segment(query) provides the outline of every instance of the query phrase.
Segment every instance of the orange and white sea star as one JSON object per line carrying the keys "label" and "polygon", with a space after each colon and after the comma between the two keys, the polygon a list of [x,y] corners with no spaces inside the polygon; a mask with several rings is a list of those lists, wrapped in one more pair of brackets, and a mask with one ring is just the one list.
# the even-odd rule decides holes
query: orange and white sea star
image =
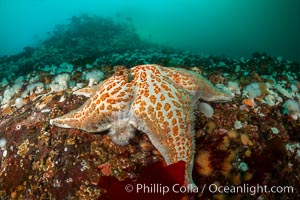
{"label": "orange and white sea star", "polygon": [[167,68],[157,65],[140,65],[130,69],[120,66],[116,66],[114,75],[101,83],[93,90],[91,98],[81,107],[61,117],[50,120],[50,124],[60,127],[67,128],[75,128],[90,132],[98,132],[108,130],[113,142],[120,145],[126,145],[133,136],[136,129],[137,129],[147,134],[151,142],[160,152],[168,165],[182,160],[186,162],[185,180],[187,184],[193,184],[192,173],[195,146],[194,141],[194,110],[195,104],[200,98],[206,101],[230,101],[232,96],[221,91],[201,75],[191,71],[175,68]]}

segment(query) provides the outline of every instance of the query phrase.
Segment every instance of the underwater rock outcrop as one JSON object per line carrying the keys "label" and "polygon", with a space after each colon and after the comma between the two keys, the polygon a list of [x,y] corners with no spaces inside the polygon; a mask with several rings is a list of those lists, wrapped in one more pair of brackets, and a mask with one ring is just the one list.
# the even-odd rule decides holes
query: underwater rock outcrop
{"label": "underwater rock outcrop", "polygon": [[[0,58],[0,77],[10,77],[15,74],[21,75],[47,65],[59,65],[65,62],[74,64],[75,65],[81,65],[88,62],[94,62],[99,55],[103,55],[117,53],[124,53],[125,50],[131,50],[149,46],[147,43],[142,41],[139,37],[130,23],[117,23],[110,18],[99,17],[97,16],[81,15],[70,18],[68,24],[57,25],[52,32],[48,32],[48,37],[36,47],[25,47],[23,52],[17,55],[7,56]],[[11,70],[3,70],[8,68]]]}

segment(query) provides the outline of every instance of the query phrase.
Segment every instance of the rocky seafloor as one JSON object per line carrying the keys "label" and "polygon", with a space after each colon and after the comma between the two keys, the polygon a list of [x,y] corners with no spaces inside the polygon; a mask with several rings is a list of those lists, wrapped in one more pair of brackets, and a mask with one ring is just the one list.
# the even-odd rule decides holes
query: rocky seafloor
{"label": "rocky seafloor", "polygon": [[[286,191],[247,193],[213,193],[207,190],[197,193],[178,195],[179,199],[300,199],[300,67],[298,63],[278,57],[271,57],[264,53],[255,53],[249,58],[235,59],[210,55],[198,54],[157,45],[140,39],[132,26],[130,19],[121,24],[105,18],[82,16],[71,18],[69,25],[60,26],[39,46],[25,48],[23,53],[0,58],[0,173],[0,199],[91,199],[108,198],[109,189],[105,185],[103,177],[116,177],[115,181],[132,180],[156,175],[155,171],[145,172],[145,168],[164,161],[160,153],[151,143],[145,133],[138,132],[127,146],[119,146],[114,144],[106,133],[89,133],[75,129],[64,129],[49,125],[49,120],[62,115],[82,105],[88,98],[76,93],[78,89],[96,85],[113,74],[113,65],[123,65],[129,68],[139,64],[153,63],[168,67],[180,67],[198,72],[206,77],[216,86],[232,93],[234,97],[231,102],[221,103],[201,103],[195,110],[196,149],[193,176],[195,183],[200,187],[211,184],[226,186],[241,185],[253,186],[257,185],[276,186],[293,186],[293,192]],[[142,175],[150,172],[149,176]],[[168,195],[161,198],[168,199]]]}

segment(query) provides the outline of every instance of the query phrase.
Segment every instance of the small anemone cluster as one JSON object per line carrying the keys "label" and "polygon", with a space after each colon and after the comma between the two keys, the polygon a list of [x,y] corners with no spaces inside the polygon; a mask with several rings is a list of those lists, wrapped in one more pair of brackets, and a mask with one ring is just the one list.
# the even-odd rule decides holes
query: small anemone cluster
{"label": "small anemone cluster", "polygon": [[283,105],[283,111],[284,113],[289,115],[292,116],[293,119],[297,120],[300,116],[300,107],[299,102],[298,102],[295,100],[290,99],[286,101],[285,102]]}
{"label": "small anemone cluster", "polygon": [[[66,68],[57,68],[54,64],[50,67],[46,66],[39,71],[35,71],[31,73],[24,76],[20,76],[16,79],[12,85],[8,83],[7,78],[2,78],[1,87],[2,85],[3,90],[0,94],[2,94],[0,97],[1,108],[4,109],[8,107],[15,107],[19,109],[30,101],[27,100],[33,100],[48,93],[55,93],[72,89],[76,90],[86,85],[90,87],[95,85],[99,83],[104,77],[104,72],[100,70],[96,69],[88,71],[82,73],[80,68],[74,69],[74,65],[64,63],[59,66],[69,66]],[[83,82],[76,82],[70,78],[74,77],[76,73],[81,73],[82,75],[79,79]]]}

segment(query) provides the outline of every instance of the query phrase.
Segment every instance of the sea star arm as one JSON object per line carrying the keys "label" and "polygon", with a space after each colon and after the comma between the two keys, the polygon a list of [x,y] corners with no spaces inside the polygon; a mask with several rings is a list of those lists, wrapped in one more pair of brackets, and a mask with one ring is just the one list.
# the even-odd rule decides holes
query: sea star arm
{"label": "sea star arm", "polygon": [[61,117],[50,120],[50,124],[65,128],[77,128],[89,132],[98,132],[103,131],[109,129],[114,121],[116,121],[121,112],[126,112],[126,109],[128,109],[128,102],[133,96],[125,92],[126,88],[125,86],[126,82],[121,76],[113,76],[102,83],[102,86],[98,92],[92,97],[81,107]]}
{"label": "sea star arm", "polygon": [[177,84],[186,90],[192,95],[194,103],[200,99],[202,99],[206,101],[213,101],[222,102],[231,101],[233,97],[232,95],[223,91],[222,91],[214,86],[211,82],[201,75],[195,72],[187,70],[180,68],[163,68],[168,77]]}
{"label": "sea star arm", "polygon": [[187,183],[193,183],[192,178],[192,173],[194,149],[193,106],[192,106],[190,94],[175,84],[174,84],[166,77],[156,76],[151,79],[146,80],[141,86],[135,100],[132,105],[132,111],[136,121],[137,130],[138,129],[147,134],[152,143],[161,153],[168,165],[182,160],[186,162],[186,166],[185,179]]}

